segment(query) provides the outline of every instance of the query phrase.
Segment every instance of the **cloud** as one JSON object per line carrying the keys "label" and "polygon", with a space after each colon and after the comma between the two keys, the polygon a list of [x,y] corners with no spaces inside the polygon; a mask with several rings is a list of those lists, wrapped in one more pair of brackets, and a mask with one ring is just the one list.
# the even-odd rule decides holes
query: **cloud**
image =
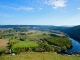
{"label": "cloud", "polygon": [[53,7],[55,9],[59,8],[60,6],[61,8],[66,6],[66,4],[67,0],[46,0],[45,3],[46,4]]}
{"label": "cloud", "polygon": [[[66,2],[67,2],[67,0],[32,0],[31,2],[30,0],[22,0],[25,1],[25,2],[33,5],[33,3],[36,3],[34,4],[35,6],[37,5],[37,6],[45,6],[45,5],[51,6],[52,8],[57,9],[57,8],[61,8],[66,6]],[[36,4],[36,5],[35,4]]]}
{"label": "cloud", "polygon": [[8,14],[4,13],[0,13],[0,16],[5,17],[12,17]]}
{"label": "cloud", "polygon": [[65,7],[66,5],[67,0],[17,0],[20,1],[25,4],[28,4],[28,2],[30,6],[37,7],[37,8],[40,7],[45,7],[43,6],[47,7],[45,6],[50,6],[55,9]]}
{"label": "cloud", "polygon": [[12,9],[17,10],[21,10],[30,11],[34,10],[34,8],[28,7],[11,7]]}
{"label": "cloud", "polygon": [[34,10],[35,9],[31,7],[21,6],[16,7],[18,6],[12,6],[0,5],[1,8],[9,9],[14,10],[19,10],[30,11]]}
{"label": "cloud", "polygon": [[[4,6],[3,5],[1,6],[0,7],[4,8],[3,7],[7,9],[20,10],[28,11],[32,11],[32,10],[39,8],[40,9],[38,10],[43,10],[41,9],[43,8],[47,8],[49,6],[53,8],[54,9],[66,7],[66,4],[67,0],[15,0],[19,3],[15,4],[14,3],[10,5],[11,4],[8,4]],[[21,3],[23,5],[18,4]],[[43,7],[41,8],[38,7]]]}
{"label": "cloud", "polygon": [[80,10],[80,8],[77,9]]}

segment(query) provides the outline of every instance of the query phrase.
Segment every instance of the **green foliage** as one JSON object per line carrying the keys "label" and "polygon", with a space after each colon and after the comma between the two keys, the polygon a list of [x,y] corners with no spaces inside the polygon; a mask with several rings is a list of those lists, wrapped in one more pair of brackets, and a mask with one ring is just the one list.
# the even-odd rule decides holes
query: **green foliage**
{"label": "green foliage", "polygon": [[13,45],[20,42],[20,40],[18,39],[11,39],[9,42],[9,43],[12,47]]}
{"label": "green foliage", "polygon": [[2,55],[7,48],[8,47],[0,46],[0,55]]}
{"label": "green foliage", "polygon": [[66,33],[70,36],[70,37],[75,39],[80,42],[80,25],[72,27],[71,27],[59,30]]}
{"label": "green foliage", "polygon": [[47,44],[43,43],[39,43],[39,47],[43,49],[43,53],[44,51],[47,52],[53,52],[54,50],[54,48]]}
{"label": "green foliage", "polygon": [[51,44],[61,47],[66,46],[66,48],[70,48],[72,44],[70,40],[69,39],[69,38],[57,37],[51,37],[49,38],[50,37],[43,39],[45,40],[50,44]]}
{"label": "green foliage", "polygon": [[61,52],[61,48],[54,47],[54,51],[60,53]]}
{"label": "green foliage", "polygon": [[55,37],[60,37],[58,35],[54,34],[50,34],[50,36]]}

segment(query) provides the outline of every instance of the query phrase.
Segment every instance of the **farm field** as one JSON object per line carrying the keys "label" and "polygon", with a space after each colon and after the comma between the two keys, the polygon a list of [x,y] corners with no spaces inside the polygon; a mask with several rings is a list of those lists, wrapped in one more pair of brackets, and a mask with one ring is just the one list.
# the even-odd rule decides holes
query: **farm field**
{"label": "farm field", "polygon": [[7,49],[8,43],[9,41],[6,39],[0,39],[0,51]]}
{"label": "farm field", "polygon": [[7,46],[8,44],[7,45],[8,41],[7,39],[0,39],[0,46]]}

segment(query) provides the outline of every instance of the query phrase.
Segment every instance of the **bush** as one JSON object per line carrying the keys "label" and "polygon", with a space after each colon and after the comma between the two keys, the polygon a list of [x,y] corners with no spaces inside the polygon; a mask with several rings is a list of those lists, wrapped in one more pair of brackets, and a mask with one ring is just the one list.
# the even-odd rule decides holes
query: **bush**
{"label": "bush", "polygon": [[53,53],[54,49],[54,48],[47,44],[41,43],[40,44],[40,49],[41,47],[44,51],[42,52],[46,51],[44,52],[51,52],[52,51]]}

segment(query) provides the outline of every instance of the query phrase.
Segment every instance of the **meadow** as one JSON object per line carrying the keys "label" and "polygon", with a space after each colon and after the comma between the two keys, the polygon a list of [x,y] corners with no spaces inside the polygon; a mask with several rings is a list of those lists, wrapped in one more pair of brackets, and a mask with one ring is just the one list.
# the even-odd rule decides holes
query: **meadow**
{"label": "meadow", "polygon": [[66,55],[68,56],[63,55],[65,56],[59,54],[51,53],[38,53],[34,52],[36,53],[26,53],[14,55],[8,55],[0,56],[0,60],[80,60],[80,57],[78,56],[74,56]]}

